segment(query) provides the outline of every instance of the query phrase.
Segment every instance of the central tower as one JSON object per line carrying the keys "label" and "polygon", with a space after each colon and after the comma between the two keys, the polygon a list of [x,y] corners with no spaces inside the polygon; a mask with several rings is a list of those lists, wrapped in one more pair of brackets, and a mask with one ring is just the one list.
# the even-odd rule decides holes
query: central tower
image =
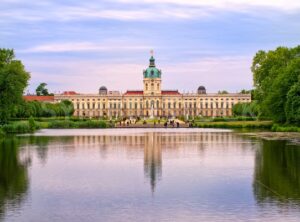
{"label": "central tower", "polygon": [[143,89],[144,95],[161,95],[161,70],[157,69],[155,64],[155,60],[153,56],[153,51],[151,51],[150,63],[148,68],[147,69],[143,71],[143,75],[144,91]]}

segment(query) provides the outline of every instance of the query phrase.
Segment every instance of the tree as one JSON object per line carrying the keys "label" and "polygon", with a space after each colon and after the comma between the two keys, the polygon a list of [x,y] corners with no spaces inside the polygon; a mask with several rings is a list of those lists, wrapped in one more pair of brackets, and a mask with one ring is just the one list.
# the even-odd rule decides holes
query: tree
{"label": "tree", "polygon": [[22,96],[25,88],[27,87],[29,78],[30,78],[30,74],[25,70],[24,66],[21,61],[15,59],[14,51],[7,49],[0,49],[0,124],[6,123],[10,117],[14,114],[16,108],[23,100]]}
{"label": "tree", "polygon": [[250,90],[242,89],[240,92],[240,94],[251,94],[252,90]]}
{"label": "tree", "polygon": [[46,89],[47,84],[45,83],[40,83],[40,84],[36,89],[36,95],[41,96],[46,96],[50,95],[47,88]]}
{"label": "tree", "polygon": [[220,90],[219,89],[218,94],[227,94],[229,93],[225,90]]}
{"label": "tree", "polygon": [[232,110],[234,115],[237,116],[243,116],[254,117],[258,116],[259,112],[259,110],[256,101],[252,101],[251,103],[238,103],[233,106]]}
{"label": "tree", "polygon": [[290,123],[300,125],[300,82],[298,81],[293,85],[287,95],[287,100],[285,109],[286,111],[286,115],[288,123]]}
{"label": "tree", "polygon": [[299,56],[300,50],[300,46],[293,48],[279,47],[275,50],[266,52],[264,51],[260,51],[255,55],[251,69],[253,73],[254,84],[255,88],[254,94],[254,98],[257,102],[259,106],[261,115],[264,117],[269,117],[276,122],[283,123],[287,122],[286,109],[287,95],[293,85],[298,81],[298,77],[300,74],[300,60]]}

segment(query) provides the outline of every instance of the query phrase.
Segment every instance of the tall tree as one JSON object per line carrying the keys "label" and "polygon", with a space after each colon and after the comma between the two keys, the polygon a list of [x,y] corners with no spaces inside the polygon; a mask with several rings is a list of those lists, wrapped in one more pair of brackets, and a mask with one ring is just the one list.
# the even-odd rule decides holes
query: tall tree
{"label": "tall tree", "polygon": [[0,49],[0,124],[6,123],[11,116],[12,116],[16,109],[15,109],[18,104],[22,103],[23,99],[22,96],[25,88],[27,87],[29,78],[30,78],[30,74],[25,70],[24,66],[21,61],[15,59],[15,55],[13,50],[5,49]]}
{"label": "tall tree", "polygon": [[260,112],[263,116],[272,118],[274,121],[278,122],[283,123],[287,121],[286,112],[286,103],[287,95],[292,86],[298,81],[298,77],[300,74],[300,60],[299,56],[300,50],[300,46],[293,48],[278,47],[276,50],[266,52],[264,51],[259,51],[255,56],[253,60],[252,68],[255,89],[254,96],[257,101],[260,108]]}
{"label": "tall tree", "polygon": [[36,94],[39,96],[46,96],[50,95],[47,88],[46,89],[47,84],[45,83],[40,83],[40,84],[36,89]]}

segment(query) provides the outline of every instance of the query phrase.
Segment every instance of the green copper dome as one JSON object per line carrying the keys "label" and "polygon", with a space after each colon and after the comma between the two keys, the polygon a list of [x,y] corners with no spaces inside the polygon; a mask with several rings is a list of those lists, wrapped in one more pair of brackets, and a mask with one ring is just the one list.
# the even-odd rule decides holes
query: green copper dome
{"label": "green copper dome", "polygon": [[150,63],[149,67],[145,70],[144,69],[143,75],[144,73],[144,78],[161,78],[161,70],[157,69],[155,66],[155,60],[153,56],[151,56],[150,61],[149,59]]}

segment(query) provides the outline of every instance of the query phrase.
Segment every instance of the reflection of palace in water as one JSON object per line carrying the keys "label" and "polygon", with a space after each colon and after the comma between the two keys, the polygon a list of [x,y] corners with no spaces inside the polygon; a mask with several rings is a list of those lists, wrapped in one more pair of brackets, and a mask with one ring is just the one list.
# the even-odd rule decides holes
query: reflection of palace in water
{"label": "reflection of palace in water", "polygon": [[[195,149],[199,155],[202,155],[207,146],[220,146],[221,149],[230,149],[234,148],[234,143],[238,141],[242,142],[242,138],[237,136],[234,134],[225,132],[215,133],[206,132],[202,133],[196,132],[192,133],[174,132],[169,133],[167,132],[147,132],[147,133],[115,135],[75,136],[74,139],[74,147],[93,147],[91,146],[99,147],[101,155],[104,158],[110,155],[110,154],[114,149],[123,150],[126,152],[128,158],[144,155],[144,174],[150,183],[152,192],[155,192],[155,186],[162,176],[163,155],[170,157],[178,157],[178,153],[184,153],[185,150]],[[239,149],[241,145],[240,143],[237,149]]]}

